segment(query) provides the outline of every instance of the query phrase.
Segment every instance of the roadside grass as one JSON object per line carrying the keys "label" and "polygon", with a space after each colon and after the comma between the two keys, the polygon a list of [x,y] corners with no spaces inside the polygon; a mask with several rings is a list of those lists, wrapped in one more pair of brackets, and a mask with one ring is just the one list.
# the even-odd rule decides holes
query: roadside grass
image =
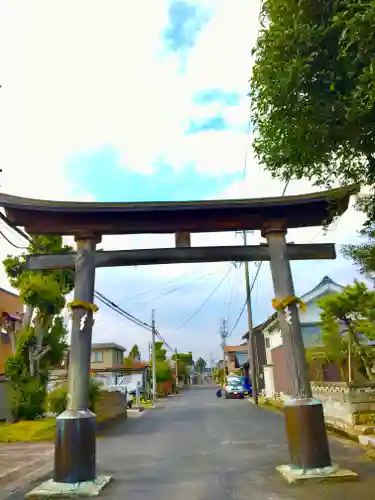
{"label": "roadside grass", "polygon": [[11,424],[5,423],[0,424],[0,442],[4,443],[25,442],[35,442],[52,441],[55,439],[56,425],[56,418],[47,418],[45,419],[30,421],[22,421]]}
{"label": "roadside grass", "polygon": [[144,408],[149,408],[153,407],[153,403],[154,402],[150,401],[141,400],[140,402],[141,406],[146,407]]}

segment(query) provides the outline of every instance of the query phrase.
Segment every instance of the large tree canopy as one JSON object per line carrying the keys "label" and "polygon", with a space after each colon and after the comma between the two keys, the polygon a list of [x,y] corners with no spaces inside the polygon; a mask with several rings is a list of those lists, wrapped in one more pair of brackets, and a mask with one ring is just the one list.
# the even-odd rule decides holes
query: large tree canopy
{"label": "large tree canopy", "polygon": [[375,50],[375,3],[371,1],[347,0],[299,0],[264,0],[262,10],[263,27],[254,50],[255,63],[251,80],[252,119],[255,129],[254,150],[259,160],[273,176],[285,180],[306,178],[316,185],[327,186],[359,182],[370,187],[369,194],[358,203],[368,216],[368,220],[361,232],[370,242],[360,246],[347,246],[344,253],[356,262],[364,274],[374,279],[375,273],[375,251],[373,236],[375,232]]}
{"label": "large tree canopy", "polygon": [[262,12],[264,26],[260,34],[254,51],[256,58],[251,81],[252,119],[258,133],[254,142],[255,151],[260,160],[273,175],[282,179],[307,178],[318,184],[361,182],[374,186],[375,180],[375,26],[375,2],[361,2],[357,0],[300,0],[264,0]]}

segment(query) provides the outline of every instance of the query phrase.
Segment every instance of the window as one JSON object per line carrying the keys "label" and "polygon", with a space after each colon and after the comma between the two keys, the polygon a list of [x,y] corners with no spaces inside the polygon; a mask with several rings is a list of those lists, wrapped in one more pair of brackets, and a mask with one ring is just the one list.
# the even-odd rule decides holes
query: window
{"label": "window", "polygon": [[123,353],[120,351],[116,351],[115,358],[115,362],[116,364],[121,365],[123,364]]}
{"label": "window", "polygon": [[265,337],[265,346],[266,348],[270,348],[270,339],[269,337]]}
{"label": "window", "polygon": [[101,351],[93,351],[91,354],[91,362],[96,363],[102,363],[103,361],[103,352]]}

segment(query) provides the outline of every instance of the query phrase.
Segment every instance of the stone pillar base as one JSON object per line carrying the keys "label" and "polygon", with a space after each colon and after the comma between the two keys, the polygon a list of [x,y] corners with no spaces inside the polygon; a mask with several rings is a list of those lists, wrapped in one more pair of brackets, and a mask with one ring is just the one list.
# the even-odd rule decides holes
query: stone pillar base
{"label": "stone pillar base", "polygon": [[320,469],[332,466],[326,430],[322,405],[317,399],[310,398],[308,399],[291,399],[286,402],[284,408],[286,428],[292,465],[298,468],[305,469]]}
{"label": "stone pillar base", "polygon": [[48,480],[25,495],[25,498],[31,500],[44,498],[48,499],[57,498],[98,497],[101,491],[111,480],[111,476],[100,476],[94,480],[71,484],[69,483],[58,483],[52,480]]}
{"label": "stone pillar base", "polygon": [[321,482],[342,481],[355,481],[359,479],[358,474],[348,469],[344,469],[337,466],[333,466],[319,469],[311,469],[305,470],[288,465],[276,466],[276,470],[285,478],[288,483],[293,484],[314,482],[323,483]]}
{"label": "stone pillar base", "polygon": [[54,482],[68,484],[94,481],[96,476],[96,416],[90,410],[67,410],[56,418],[56,439],[55,443]]}

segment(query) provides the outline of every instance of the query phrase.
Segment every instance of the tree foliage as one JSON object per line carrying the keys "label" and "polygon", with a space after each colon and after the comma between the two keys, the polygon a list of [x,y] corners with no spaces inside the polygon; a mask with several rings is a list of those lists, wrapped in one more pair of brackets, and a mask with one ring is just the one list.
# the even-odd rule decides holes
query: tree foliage
{"label": "tree foliage", "polygon": [[344,245],[343,252],[346,257],[352,259],[358,267],[361,274],[375,283],[375,223],[369,222],[361,229],[360,234],[366,238],[366,241],[357,245]]}
{"label": "tree foliage", "polygon": [[171,381],[173,377],[171,368],[168,362],[169,361],[164,361],[158,360],[156,363],[156,380],[158,383]]}
{"label": "tree foliage", "polygon": [[177,353],[172,355],[171,359],[176,361],[178,364],[178,370],[179,380],[183,381],[186,383],[188,377],[190,373],[190,367],[192,366],[193,362],[193,356],[192,352],[187,352],[189,353]]}
{"label": "tree foliage", "polygon": [[375,340],[375,292],[371,290],[363,283],[357,281],[352,285],[346,286],[342,293],[320,299],[317,305],[322,309],[321,316],[322,339],[327,359],[331,362],[341,363],[347,360],[350,348],[353,355],[358,358],[363,365],[366,375],[369,379],[373,380],[372,368],[375,357],[374,349],[368,345],[368,340]]}
{"label": "tree foliage", "polygon": [[163,348],[164,343],[161,341],[157,341],[159,342],[155,342],[155,352],[156,360],[159,361],[165,361],[166,359],[167,350]]}
{"label": "tree foliage", "polygon": [[27,255],[38,253],[54,252],[58,253],[70,251],[71,247],[64,245],[61,236],[33,237],[26,253],[15,256],[8,256],[3,262],[6,273],[12,286],[17,289],[23,302],[26,306],[26,311],[20,328],[16,335],[16,341],[14,353],[7,361],[6,372],[12,382],[13,406],[13,411],[16,417],[28,419],[34,418],[43,413],[46,394],[46,388],[49,368],[60,363],[67,347],[67,331],[62,318],[61,313],[65,305],[65,297],[74,287],[74,274],[68,271],[26,271],[25,266]]}
{"label": "tree foliage", "polygon": [[251,81],[252,119],[259,133],[254,143],[255,150],[261,160],[274,175],[285,179],[294,178],[308,178],[320,184],[325,184],[338,181],[345,184],[351,181],[373,184],[375,180],[375,63],[373,56],[375,49],[375,6],[373,2],[362,2],[350,0],[315,1],[307,0],[264,0],[262,10],[263,28],[259,36],[255,50],[256,60]]}
{"label": "tree foliage", "polygon": [[202,357],[199,357],[197,361],[195,362],[195,366],[198,373],[202,374],[205,368],[207,363],[206,362]]}
{"label": "tree foliage", "polygon": [[141,358],[141,356],[138,345],[136,344],[135,343],[129,353],[129,357],[133,359],[140,360]]}
{"label": "tree foliage", "polygon": [[[3,264],[11,285],[18,290],[19,294],[27,309],[22,327],[24,331],[20,337],[27,336],[28,340],[26,344],[28,349],[30,374],[34,375],[40,363],[40,359],[50,351],[56,352],[57,344],[51,345],[47,341],[53,342],[56,338],[52,333],[53,325],[58,328],[55,318],[59,316],[65,305],[65,297],[74,288],[74,273],[65,270],[41,271],[26,271],[25,266],[27,255],[51,252],[59,253],[71,251],[71,247],[64,245],[61,236],[36,236],[32,240],[26,252],[16,256],[8,255]],[[58,321],[61,328],[61,317]]]}
{"label": "tree foliage", "polygon": [[[369,194],[360,201],[359,206],[368,215],[368,222],[361,233],[372,239],[374,234],[375,212],[374,194],[375,190],[375,59],[375,2],[354,0],[315,0],[264,0],[262,10],[263,28],[260,33],[255,49],[255,63],[251,80],[252,119],[256,132],[253,146],[259,160],[273,176],[284,180],[305,178],[317,185],[347,184],[353,182],[359,182],[370,187]],[[344,252],[361,266],[362,270],[373,278],[375,272],[372,240],[370,246],[360,247],[348,246]]]}

